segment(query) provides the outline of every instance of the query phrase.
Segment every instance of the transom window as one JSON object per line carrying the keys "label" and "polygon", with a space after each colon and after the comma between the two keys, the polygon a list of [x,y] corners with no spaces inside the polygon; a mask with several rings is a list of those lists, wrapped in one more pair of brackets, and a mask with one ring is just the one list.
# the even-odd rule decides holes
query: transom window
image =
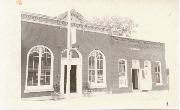
{"label": "transom window", "polygon": [[36,46],[30,49],[30,50],[27,56],[27,60],[26,77],[26,84],[25,91],[28,92],[33,92],[46,90],[49,88],[50,89],[52,89],[52,80],[53,74],[52,76],[53,68],[53,56],[52,52],[46,47],[41,45],[40,46]]}
{"label": "transom window", "polygon": [[98,50],[95,50],[91,52],[88,58],[88,71],[89,75],[88,76],[88,80],[90,84],[90,86],[95,88],[96,87],[105,87],[106,83],[106,74],[105,67],[106,69],[105,64],[105,58],[102,52]]}
{"label": "transom window", "polygon": [[128,87],[127,74],[127,61],[124,59],[119,59],[118,62],[118,66],[119,80],[119,85],[120,89],[122,87]]}
{"label": "transom window", "polygon": [[[69,53],[70,53],[71,58],[80,58],[79,53],[78,54],[77,49],[73,48],[74,49],[71,49]],[[63,51],[62,54],[62,58],[67,58],[67,49]]]}
{"label": "transom window", "polygon": [[156,80],[156,84],[161,85],[162,85],[162,77],[161,66],[161,62],[160,61],[156,61],[155,64],[155,68]]}

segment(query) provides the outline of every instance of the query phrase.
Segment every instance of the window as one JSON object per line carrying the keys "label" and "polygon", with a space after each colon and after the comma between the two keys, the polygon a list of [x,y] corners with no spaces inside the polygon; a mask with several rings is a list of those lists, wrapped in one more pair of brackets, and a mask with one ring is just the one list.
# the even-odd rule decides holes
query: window
{"label": "window", "polygon": [[106,71],[105,62],[105,58],[104,54],[100,51],[99,50],[95,50],[91,52],[88,58],[88,80],[90,84],[91,87],[94,88],[102,88],[106,87]]}
{"label": "window", "polygon": [[162,77],[161,66],[161,62],[160,61],[156,61],[155,64],[155,68],[156,82],[157,85],[162,85]]}
{"label": "window", "polygon": [[37,46],[36,46],[32,48],[31,48],[27,56],[27,60],[26,75],[26,81],[25,92],[35,92],[44,91],[48,91],[53,89],[52,83],[53,69],[53,55],[51,51],[46,47],[41,45]]}
{"label": "window", "polygon": [[128,87],[127,74],[127,61],[124,59],[119,59],[118,62],[118,66],[119,80],[119,85],[120,89],[122,87]]}
{"label": "window", "polygon": [[121,76],[125,76],[126,74],[126,70],[127,72],[126,68],[127,64],[126,66],[126,60],[121,60],[123,59],[119,60],[118,65],[119,63],[119,69],[118,67],[119,70],[118,71]]}
{"label": "window", "polygon": [[150,76],[151,72],[151,62],[147,60],[145,61],[144,62],[144,71],[142,71],[142,78],[145,79],[148,77],[148,73]]}

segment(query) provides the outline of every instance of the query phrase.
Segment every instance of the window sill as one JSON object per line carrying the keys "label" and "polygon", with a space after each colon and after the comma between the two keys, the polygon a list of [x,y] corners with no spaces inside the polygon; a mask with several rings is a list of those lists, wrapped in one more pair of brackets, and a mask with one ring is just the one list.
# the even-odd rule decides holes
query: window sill
{"label": "window sill", "polygon": [[105,84],[92,84],[91,83],[90,88],[106,88],[108,86]]}
{"label": "window sill", "polygon": [[41,92],[50,91],[54,91],[54,90],[52,86],[39,86],[35,87],[31,86],[30,87],[26,87],[24,91],[24,93],[37,92]]}
{"label": "window sill", "polygon": [[128,88],[128,86],[119,86],[120,90],[122,88]]}
{"label": "window sill", "polygon": [[164,84],[162,83],[156,83],[157,86],[162,86]]}

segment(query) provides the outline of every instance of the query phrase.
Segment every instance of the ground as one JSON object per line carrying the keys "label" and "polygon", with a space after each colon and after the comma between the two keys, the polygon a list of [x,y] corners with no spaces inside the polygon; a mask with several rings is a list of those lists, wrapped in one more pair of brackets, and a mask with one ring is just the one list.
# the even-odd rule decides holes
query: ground
{"label": "ground", "polygon": [[[170,96],[168,91],[166,90],[162,90],[164,91],[159,91],[141,92],[128,93],[114,94],[109,94],[93,95],[89,97],[73,97],[66,99],[64,99],[57,101],[54,102],[59,103],[61,109],[65,107],[71,109],[84,108],[88,109],[87,108],[91,109],[93,108],[100,109],[104,108],[108,109],[113,108],[157,108],[162,108],[166,109],[171,108],[175,108],[173,107],[173,103],[170,99]],[[53,100],[52,103],[54,103]]]}

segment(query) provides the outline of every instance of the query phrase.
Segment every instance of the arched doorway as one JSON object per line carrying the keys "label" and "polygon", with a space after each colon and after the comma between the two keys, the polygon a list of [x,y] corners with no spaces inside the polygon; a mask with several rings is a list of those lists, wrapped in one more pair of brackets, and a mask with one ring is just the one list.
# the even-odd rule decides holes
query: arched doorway
{"label": "arched doorway", "polygon": [[[70,55],[71,57],[70,62],[67,58],[67,49],[65,49],[65,50],[61,52],[61,70],[60,87],[60,92],[63,94],[67,94],[68,90],[66,90],[67,88],[67,83],[69,83],[70,84],[69,89],[68,87],[70,93],[74,93],[81,94],[82,92],[82,56],[80,52],[75,48],[72,48],[70,51]],[[68,71],[67,67],[68,63],[70,66],[70,74],[69,79],[68,81],[67,74],[67,69]]]}

